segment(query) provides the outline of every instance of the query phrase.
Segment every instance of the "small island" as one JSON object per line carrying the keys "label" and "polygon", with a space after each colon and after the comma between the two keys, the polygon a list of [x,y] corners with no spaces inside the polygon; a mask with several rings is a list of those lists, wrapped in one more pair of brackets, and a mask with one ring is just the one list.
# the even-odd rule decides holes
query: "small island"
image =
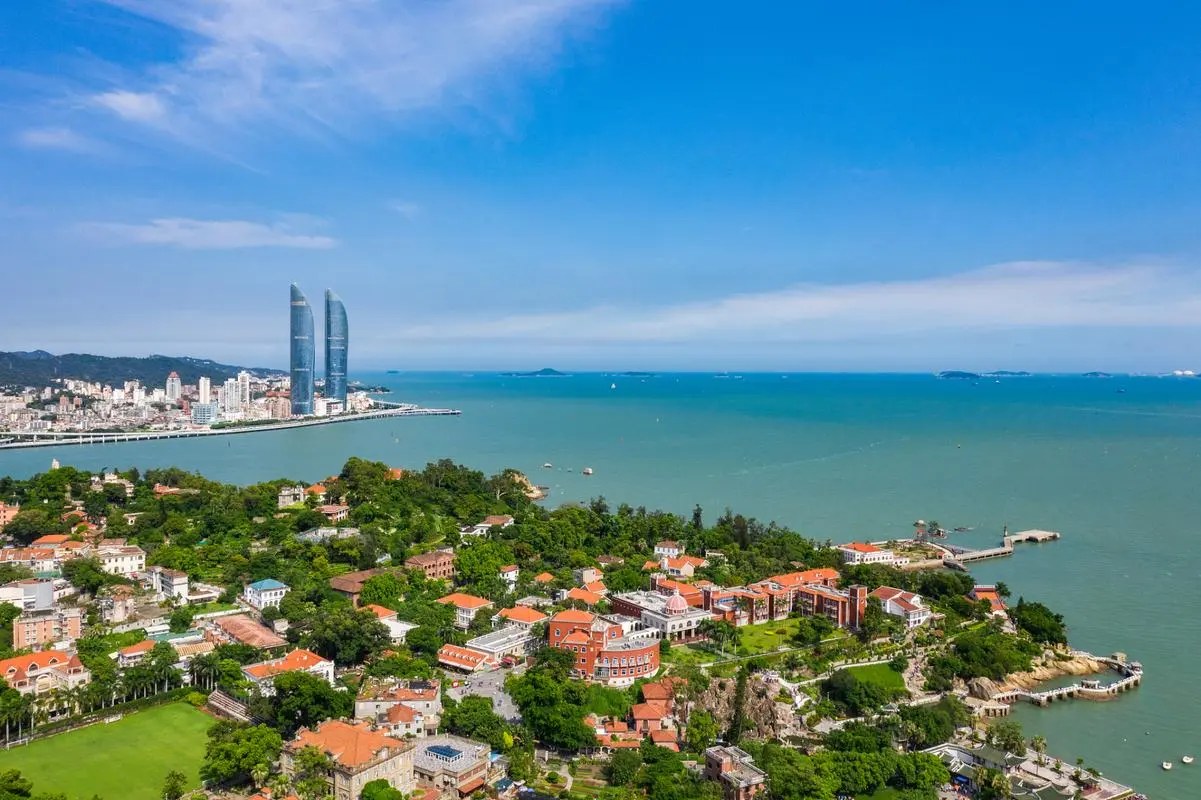
{"label": "small island", "polygon": [[983,377],[979,374],[970,372],[954,370],[938,372],[936,377],[940,379],[957,380],[977,380]]}
{"label": "small island", "polygon": [[1025,371],[998,370],[984,373],[983,377],[995,378],[1008,377],[1031,377],[1032,373]]}
{"label": "small island", "polygon": [[569,377],[568,373],[565,373],[552,368],[543,368],[536,371],[528,372],[508,372],[502,373],[502,377],[532,377],[536,378],[547,377]]}

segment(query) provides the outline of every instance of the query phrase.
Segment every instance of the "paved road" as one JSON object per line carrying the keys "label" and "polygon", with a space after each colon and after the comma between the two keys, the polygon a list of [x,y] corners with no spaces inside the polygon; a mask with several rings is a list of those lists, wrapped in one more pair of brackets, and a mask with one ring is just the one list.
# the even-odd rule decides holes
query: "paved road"
{"label": "paved road", "polygon": [[494,709],[498,715],[510,722],[519,722],[521,717],[516,705],[503,689],[505,679],[510,673],[519,674],[524,670],[524,666],[511,669],[501,669],[493,671],[474,673],[463,678],[463,682],[457,687],[451,687],[447,692],[453,699],[460,700],[467,695],[478,695],[492,699]]}

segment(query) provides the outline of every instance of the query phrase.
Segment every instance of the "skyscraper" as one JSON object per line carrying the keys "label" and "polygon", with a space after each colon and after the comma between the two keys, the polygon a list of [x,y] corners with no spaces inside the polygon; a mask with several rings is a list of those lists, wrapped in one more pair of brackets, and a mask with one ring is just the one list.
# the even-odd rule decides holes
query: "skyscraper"
{"label": "skyscraper", "polygon": [[326,372],[325,397],[346,403],[347,393],[348,321],[344,305],[340,298],[327,288],[325,295],[325,366]]}
{"label": "skyscraper", "polygon": [[226,412],[237,412],[242,410],[241,397],[239,389],[239,384],[237,378],[230,378],[225,381],[222,390],[222,409]]}
{"label": "skyscraper", "polygon": [[198,380],[198,398],[197,402],[204,404],[210,403],[211,397],[211,383],[209,377],[200,377]]}
{"label": "skyscraper", "polygon": [[247,408],[251,402],[251,390],[250,385],[251,377],[249,373],[245,371],[240,371],[237,376],[238,398],[240,405]]}
{"label": "skyscraper", "polygon": [[181,380],[177,372],[172,371],[167,378],[165,388],[165,398],[168,403],[178,403],[182,396],[182,385]]}
{"label": "skyscraper", "polygon": [[290,331],[291,337],[290,360],[291,382],[291,408],[293,416],[313,414],[315,358],[314,325],[311,307],[304,295],[296,284],[291,284]]}

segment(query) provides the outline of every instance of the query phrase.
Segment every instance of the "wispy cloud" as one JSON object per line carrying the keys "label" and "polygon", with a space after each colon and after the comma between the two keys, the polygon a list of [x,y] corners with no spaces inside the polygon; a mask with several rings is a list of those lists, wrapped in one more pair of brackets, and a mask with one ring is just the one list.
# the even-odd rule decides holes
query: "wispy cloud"
{"label": "wispy cloud", "polygon": [[[294,223],[295,217],[289,217],[288,221],[268,224],[244,220],[203,220],[184,218],[164,218],[151,220],[144,224],[108,222],[92,222],[83,224],[81,228],[84,233],[112,244],[124,244],[170,246],[186,249],[201,249],[216,250],[267,247],[310,249],[328,249],[336,246],[337,240],[331,237],[298,229]],[[313,218],[299,217],[308,220]]]}
{"label": "wispy cloud", "polygon": [[1104,266],[1054,262],[1025,262],[1004,264],[950,276],[908,280],[795,286],[771,292],[736,295],[703,302],[647,307],[597,307],[562,313],[513,315],[484,320],[474,316],[411,327],[398,333],[400,339],[432,339],[542,341],[593,343],[680,342],[781,342],[869,340],[922,332],[1027,328],[1201,326],[1201,278],[1196,272],[1153,266]]}
{"label": "wispy cloud", "polygon": [[330,130],[348,134],[370,118],[396,119],[414,111],[442,106],[478,107],[484,97],[515,70],[547,63],[574,33],[587,30],[615,0],[376,0],[278,0],[272,3],[237,0],[104,0],[139,16],[168,26],[186,37],[185,55],[176,63],[160,64],[113,89],[95,93],[90,101],[128,122],[151,126],[193,140],[215,128],[225,131],[259,125],[318,133]]}
{"label": "wispy cloud", "polygon": [[67,127],[42,127],[26,129],[17,133],[15,140],[21,146],[28,149],[45,150],[56,150],[84,154],[100,152],[103,148],[100,143]]}
{"label": "wispy cloud", "polygon": [[422,208],[418,203],[410,201],[400,200],[389,201],[388,207],[393,211],[407,220],[411,221],[415,219],[420,215]]}

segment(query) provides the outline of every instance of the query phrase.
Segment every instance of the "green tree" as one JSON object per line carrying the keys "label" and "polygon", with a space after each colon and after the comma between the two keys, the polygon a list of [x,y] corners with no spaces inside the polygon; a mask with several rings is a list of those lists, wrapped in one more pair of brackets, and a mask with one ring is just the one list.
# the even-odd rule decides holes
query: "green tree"
{"label": "green tree", "polygon": [[94,596],[103,587],[119,581],[113,576],[105,572],[98,559],[88,557],[71,559],[64,562],[62,566],[63,577],[83,592]]}
{"label": "green tree", "polygon": [[16,800],[20,798],[27,798],[31,796],[32,788],[32,782],[22,776],[18,770],[10,769],[0,773],[0,800]]}
{"label": "green tree", "polygon": [[282,738],[277,731],[264,725],[248,725],[220,720],[209,729],[204,761],[201,768],[201,777],[211,783],[222,785],[244,785],[250,782],[253,771],[257,765],[275,763],[282,749]]}
{"label": "green tree", "polygon": [[276,676],[273,681],[274,693],[269,701],[273,709],[274,725],[285,738],[290,738],[301,727],[312,727],[325,720],[352,716],[355,696],[349,692],[337,690],[321,677],[302,671],[289,671]]}
{"label": "green tree", "polygon": [[165,800],[179,800],[186,791],[188,782],[186,776],[181,772],[177,770],[172,770],[167,774],[163,784],[162,793]]}
{"label": "green tree", "polygon": [[293,760],[294,769],[293,782],[297,795],[303,800],[323,800],[331,795],[329,788],[329,776],[333,766],[332,761],[327,754],[312,746],[306,746],[297,753]]}
{"label": "green tree", "polygon": [[363,609],[353,609],[343,605],[327,604],[313,621],[309,639],[311,647],[315,652],[334,661],[341,667],[360,664],[392,643],[388,630],[371,611]]}
{"label": "green tree", "polygon": [[976,781],[978,787],[977,800],[1009,800],[1012,796],[1011,784],[1006,776],[1001,772],[997,770],[986,768],[977,772]]}
{"label": "green tree", "polygon": [[1053,612],[1042,603],[1026,601],[1020,597],[1017,605],[1010,609],[1009,614],[1016,627],[1030,635],[1035,641],[1047,644],[1067,644],[1066,627],[1063,616]]}
{"label": "green tree", "polygon": [[717,723],[711,713],[699,709],[689,715],[687,727],[687,742],[689,750],[695,753],[700,753],[715,743],[719,731]]}
{"label": "green tree", "polygon": [[445,709],[441,719],[448,731],[465,737],[488,742],[493,749],[499,751],[507,750],[513,742],[506,721],[494,712],[491,698],[469,694],[456,704]]}
{"label": "green tree", "polygon": [[195,616],[195,611],[189,606],[182,606],[172,611],[169,618],[169,628],[172,632],[179,633],[187,631],[191,626]]}
{"label": "green tree", "polygon": [[993,722],[988,729],[988,736],[989,742],[998,748],[1012,754],[1021,755],[1026,752],[1026,744],[1021,725],[1017,720],[1006,719]]}
{"label": "green tree", "polygon": [[612,786],[628,786],[633,785],[642,766],[642,757],[638,750],[621,749],[614,753],[608,763],[605,770],[606,778]]}
{"label": "green tree", "polygon": [[386,779],[376,779],[365,784],[360,794],[360,800],[404,800],[404,794],[390,785]]}

